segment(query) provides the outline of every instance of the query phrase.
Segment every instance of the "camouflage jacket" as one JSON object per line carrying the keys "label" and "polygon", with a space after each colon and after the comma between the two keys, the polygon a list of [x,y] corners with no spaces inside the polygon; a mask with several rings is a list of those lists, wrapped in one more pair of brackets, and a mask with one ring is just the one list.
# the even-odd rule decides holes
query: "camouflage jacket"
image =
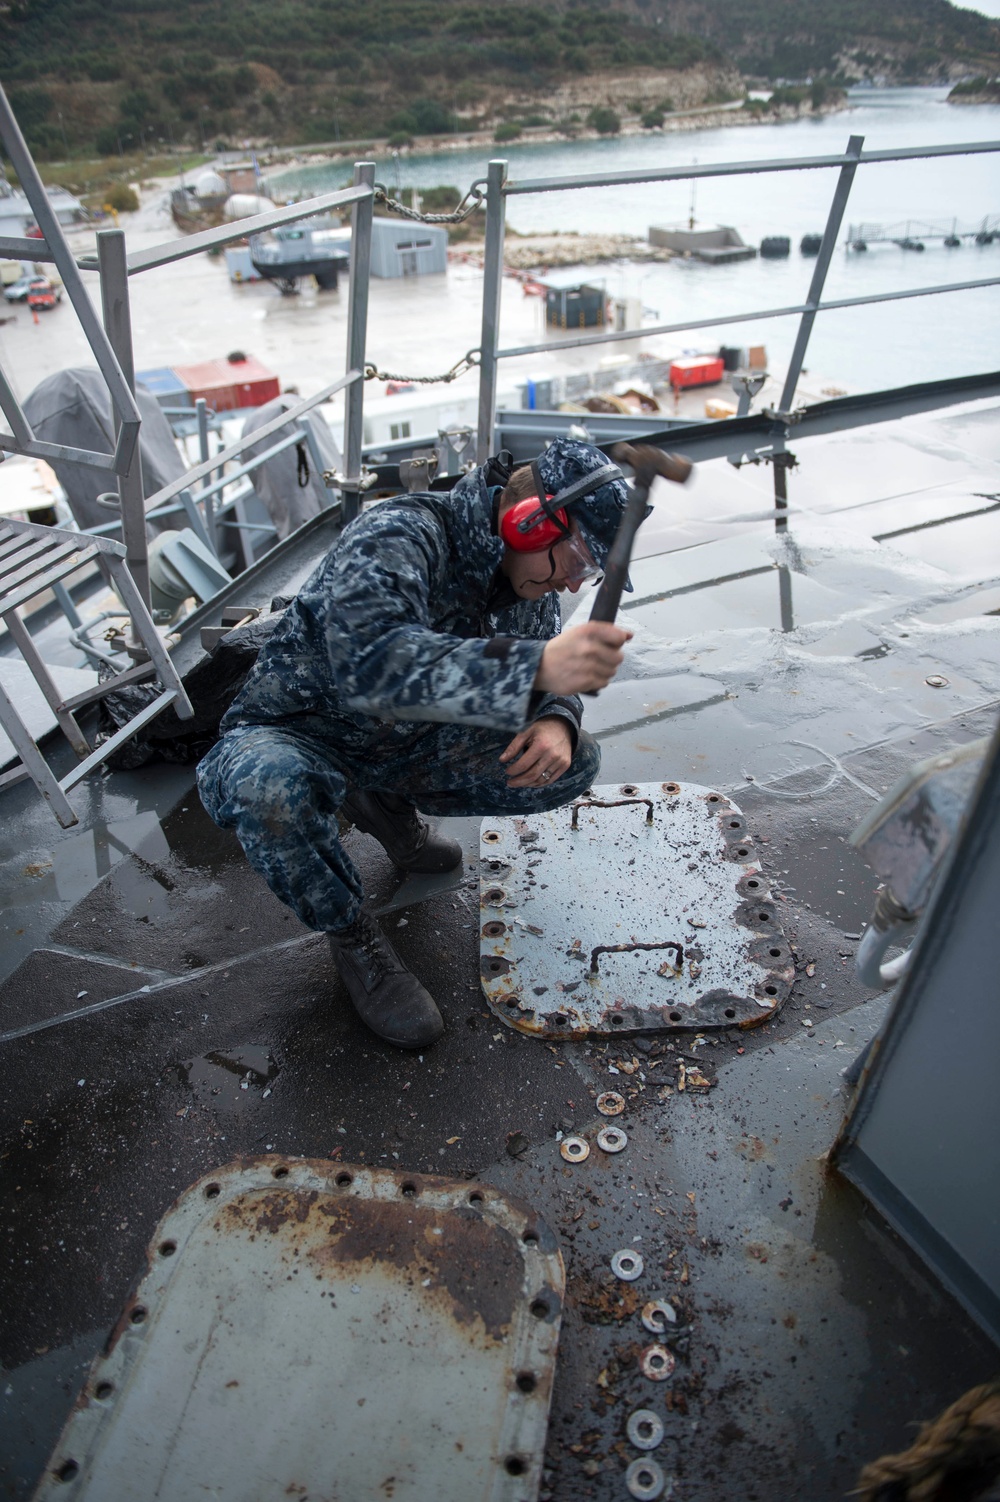
{"label": "camouflage jacket", "polygon": [[567,718],[575,735],[583,712],[579,697],[559,698],[532,690],[545,641],[559,633],[561,617],[556,593],[533,602],[517,599],[499,568],[504,549],[493,524],[496,489],[487,485],[488,465],[461,478],[450,492],[402,495],[375,505],[349,525],[287,610],[222,723],[222,731],[250,724],[297,723],[349,754],[402,749],[419,721],[453,722],[515,733],[530,721],[550,714]]}

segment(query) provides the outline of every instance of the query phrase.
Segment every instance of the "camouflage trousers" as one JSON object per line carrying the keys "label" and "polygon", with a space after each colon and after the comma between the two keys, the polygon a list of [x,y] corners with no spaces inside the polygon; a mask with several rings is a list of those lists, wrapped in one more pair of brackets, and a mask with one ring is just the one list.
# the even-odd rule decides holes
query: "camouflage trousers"
{"label": "camouflage trousers", "polygon": [[350,785],[361,790],[383,789],[403,796],[430,815],[526,815],[562,806],[585,792],[597,778],[601,753],[595,740],[582,731],[571,766],[556,783],[540,788],[511,789],[498,758],[511,739],[511,734],[453,724],[434,724],[418,730],[406,750],[381,759],[350,758],[326,744],[321,736],[296,727],[267,725],[238,727],[228,731],[201,762],[197,772],[200,796],[209,815],[221,827],[234,829],[249,861],[273,891],[312,930],[336,932],[353,924],[364,896],[361,878],[339,838],[337,812]]}

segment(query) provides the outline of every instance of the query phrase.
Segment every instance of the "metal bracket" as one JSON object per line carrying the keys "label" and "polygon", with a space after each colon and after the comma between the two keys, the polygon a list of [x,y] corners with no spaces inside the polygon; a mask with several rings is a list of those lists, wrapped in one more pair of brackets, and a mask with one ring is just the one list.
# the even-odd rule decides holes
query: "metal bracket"
{"label": "metal bracket", "polygon": [[359,475],[354,477],[348,476],[335,469],[323,471],[323,480],[327,488],[336,488],[347,491],[363,493],[373,488],[378,480],[378,473],[362,465]]}
{"label": "metal bracket", "polygon": [[743,373],[733,375],[731,382],[734,392],[738,394],[738,406],[736,416],[741,417],[748,415],[753,400],[761,390],[767,378],[767,372],[762,372],[753,374]]}
{"label": "metal bracket", "polygon": [[433,454],[401,460],[399,464],[400,480],[409,493],[416,493],[426,488],[438,471],[438,454]]}

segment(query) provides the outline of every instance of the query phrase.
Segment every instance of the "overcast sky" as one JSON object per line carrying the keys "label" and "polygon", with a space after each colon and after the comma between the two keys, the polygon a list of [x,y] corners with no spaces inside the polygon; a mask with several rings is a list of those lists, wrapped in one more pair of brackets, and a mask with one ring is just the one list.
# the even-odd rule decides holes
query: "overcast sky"
{"label": "overcast sky", "polygon": [[959,8],[975,10],[985,15],[995,18],[1000,18],[1000,0],[978,0],[978,3],[972,4],[963,4],[958,0]]}

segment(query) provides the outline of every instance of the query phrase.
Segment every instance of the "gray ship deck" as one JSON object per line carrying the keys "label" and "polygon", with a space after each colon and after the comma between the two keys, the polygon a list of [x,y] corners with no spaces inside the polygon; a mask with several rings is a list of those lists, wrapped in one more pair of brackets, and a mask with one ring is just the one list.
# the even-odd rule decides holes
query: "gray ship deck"
{"label": "gray ship deck", "polygon": [[[832,1502],[853,1488],[863,1462],[912,1443],[912,1427],[997,1370],[997,1350],[851,1188],[823,1167],[846,1100],[842,1071],[877,1027],[886,1003],[856,983],[851,959],[872,903],[874,879],[844,839],[877,798],[914,759],[991,730],[998,705],[1000,405],[994,400],[797,445],[788,534],[748,518],[771,507],[770,473],[705,462],[690,493],[660,496],[646,531],[625,618],[637,630],[621,680],[588,707],[586,724],[603,742],[602,783],[676,778],[723,788],[745,812],[797,955],[797,981],[781,1015],[763,1028],[706,1038],[551,1045],[507,1031],[485,1008],[478,977],[478,822],[454,821],[468,858],[453,878],[399,880],[377,846],[353,831],[349,837],[391,939],[418,974],[433,978],[449,1032],[426,1057],[405,1056],[379,1044],[353,1019],[321,938],[303,931],[199,808],[191,767],[164,765],[94,778],[73,794],[81,826],[61,832],[29,785],[5,792],[2,848],[5,1237],[0,1258],[4,1423],[0,1496],[29,1497],[90,1362],[120,1311],[158,1219],[186,1184],[236,1157],[273,1152],[480,1179],[523,1196],[552,1223],[567,1261],[568,1291],[542,1495],[563,1502],[624,1496],[625,1417],[637,1407],[656,1406],[668,1429],[658,1456],[682,1499]],[[690,1328],[673,1381],[653,1391],[635,1366],[641,1331],[634,1309],[655,1291],[672,1298]],[[598,1091],[626,1088],[628,1150],[570,1167],[558,1154],[557,1131],[592,1129]],[[639,1285],[617,1283],[607,1268],[612,1252],[635,1245],[652,1271]],[[693,1053],[714,1089],[678,1092],[678,1060]],[[975,1041],[941,1037],[943,1050]]]}

